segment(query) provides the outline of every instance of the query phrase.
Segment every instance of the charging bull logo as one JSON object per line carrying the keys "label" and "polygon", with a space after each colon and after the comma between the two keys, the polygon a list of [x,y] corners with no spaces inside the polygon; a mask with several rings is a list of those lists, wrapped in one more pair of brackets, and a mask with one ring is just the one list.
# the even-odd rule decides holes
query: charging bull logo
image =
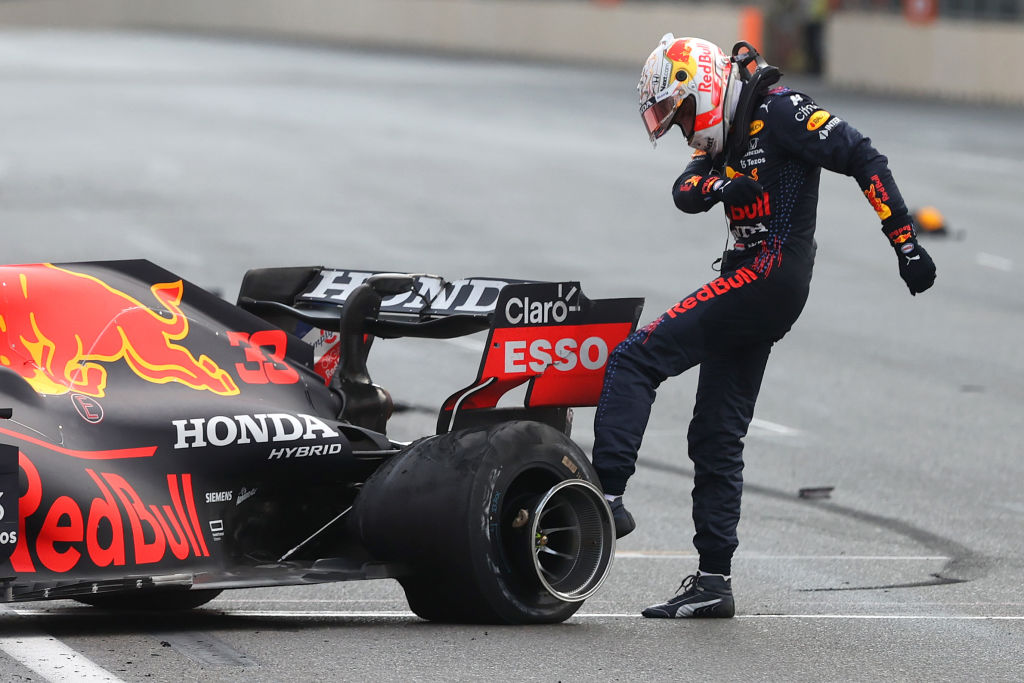
{"label": "charging bull logo", "polygon": [[3,297],[0,312],[0,363],[19,373],[40,393],[59,394],[74,392],[95,397],[104,397],[108,371],[102,364],[124,360],[136,375],[147,381],[157,383],[177,382],[198,390],[208,390],[221,395],[236,395],[240,391],[231,376],[205,355],[195,358],[189,350],[175,342],[186,338],[190,324],[180,308],[183,292],[183,282],[153,284],[152,294],[169,315],[165,317],[145,304],[91,276],[66,270],[50,263],[0,268],[0,285]]}
{"label": "charging bull logo", "polygon": [[867,189],[863,190],[865,196],[871,204],[879,218],[883,220],[889,218],[892,214],[890,207],[886,202],[890,202],[890,197],[878,175],[874,175],[871,180],[872,182]]}

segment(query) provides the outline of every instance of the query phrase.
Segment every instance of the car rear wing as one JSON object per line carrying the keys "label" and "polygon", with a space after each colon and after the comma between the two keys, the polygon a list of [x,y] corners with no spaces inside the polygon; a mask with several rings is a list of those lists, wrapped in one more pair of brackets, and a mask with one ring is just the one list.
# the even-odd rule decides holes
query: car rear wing
{"label": "car rear wing", "polygon": [[[243,282],[238,305],[269,319],[279,315],[293,320],[295,334],[313,346],[314,369],[329,383],[347,383],[349,394],[355,393],[351,375],[361,384],[370,380],[363,364],[372,336],[448,338],[488,330],[488,335],[475,381],[445,400],[438,418],[438,432],[517,417],[538,419],[568,429],[569,407],[596,405],[611,350],[635,330],[643,304],[642,298],[588,299],[577,281],[549,282],[487,277],[473,277],[450,281],[436,275],[391,273],[382,271],[311,268],[250,271]],[[527,383],[523,408],[500,409],[496,406],[504,394]]]}

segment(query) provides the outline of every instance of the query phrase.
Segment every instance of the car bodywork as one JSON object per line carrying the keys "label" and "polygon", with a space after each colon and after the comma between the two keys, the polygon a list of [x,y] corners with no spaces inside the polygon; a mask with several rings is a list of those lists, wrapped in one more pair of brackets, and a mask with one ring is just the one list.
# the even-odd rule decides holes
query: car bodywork
{"label": "car bodywork", "polygon": [[[382,465],[408,448],[386,436],[391,396],[371,381],[366,361],[373,338],[448,337],[487,331],[488,339],[476,379],[439,406],[437,434],[513,420],[538,421],[568,433],[571,406],[595,404],[610,349],[634,329],[642,302],[637,299],[587,300],[576,282],[542,283],[477,277],[448,282],[438,277],[312,267],[259,269],[247,272],[234,305],[145,260],[0,266],[0,407],[6,410],[0,424],[0,593],[7,602],[68,597],[84,599],[166,588],[208,592],[230,588],[408,576],[416,562],[375,554],[346,517],[359,503],[362,487]],[[498,408],[500,396],[524,383],[529,385],[523,407]]]}

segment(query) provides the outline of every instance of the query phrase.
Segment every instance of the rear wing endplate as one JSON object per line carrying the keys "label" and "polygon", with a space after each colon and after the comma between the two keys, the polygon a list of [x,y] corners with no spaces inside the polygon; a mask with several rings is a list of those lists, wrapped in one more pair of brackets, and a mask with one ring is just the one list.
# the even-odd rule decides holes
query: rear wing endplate
{"label": "rear wing endplate", "polygon": [[488,420],[485,413],[498,410],[497,403],[505,393],[523,384],[528,384],[522,415],[528,418],[532,410],[545,415],[545,409],[596,405],[600,396],[605,370],[611,353],[617,345],[635,330],[643,304],[643,298],[625,298],[590,300],[583,294],[579,281],[552,283],[529,283],[509,285],[502,289],[496,302],[491,326],[476,379],[472,384],[453,394],[443,403],[438,420],[438,433],[446,432],[465,424]]}

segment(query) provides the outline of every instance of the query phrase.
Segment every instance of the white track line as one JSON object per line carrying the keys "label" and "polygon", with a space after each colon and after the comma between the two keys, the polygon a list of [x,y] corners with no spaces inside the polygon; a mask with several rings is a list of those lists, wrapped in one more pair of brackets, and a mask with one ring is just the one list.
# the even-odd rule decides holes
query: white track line
{"label": "white track line", "polygon": [[[949,561],[949,556],[885,556],[863,555],[778,555],[738,553],[734,559],[739,560],[771,560],[792,561],[797,560],[820,561]],[[633,551],[619,550],[615,553],[615,559],[694,559],[698,556],[695,551],[669,551],[643,550]]]}
{"label": "white track line", "polygon": [[753,619],[782,619],[835,620],[910,620],[933,621],[1024,621],[1024,615],[995,616],[985,615],[911,615],[889,614],[878,615],[860,614],[772,614],[758,615],[737,615],[736,618]]}
{"label": "white track line", "polygon": [[[103,681],[110,683],[124,683],[121,679],[101,667],[55,638],[43,635],[29,635],[0,639],[0,649],[6,654],[48,681],[54,683],[68,681],[89,683]],[[21,610],[9,610],[20,614]]]}
{"label": "white track line", "polygon": [[[364,618],[406,620],[418,618],[412,611],[305,610],[274,610],[216,609],[206,608],[202,611],[214,612],[225,616],[249,618],[292,619],[349,619]],[[920,615],[898,614],[752,614],[748,615],[737,615],[735,619],[794,619],[817,620],[873,620],[932,621],[1024,621],[1024,615]],[[93,664],[73,651],[68,651],[94,667],[98,677],[90,678],[83,677],[83,671],[88,675],[89,669],[78,669],[61,673],[62,677],[47,678],[52,681],[121,681],[111,674]],[[578,613],[569,619],[642,619],[640,613]],[[21,616],[46,616],[54,613],[44,610],[26,610],[14,610]],[[42,675],[49,677],[51,673],[42,671],[19,657],[15,658]],[[54,657],[54,649],[47,647],[47,660]],[[8,640],[18,640],[20,648],[25,638]],[[55,665],[55,669],[62,669],[61,665]]]}
{"label": "white track line", "polygon": [[[819,620],[852,620],[957,621],[1024,621],[1024,615],[991,616],[987,615],[918,615],[896,614],[752,614],[750,615],[737,615],[735,619],[796,619]],[[325,610],[252,610],[238,609],[216,610],[209,609],[225,616],[252,618],[295,619],[333,619],[360,618],[406,619],[417,618],[412,611],[347,611]],[[640,613],[578,613],[569,619],[642,619]],[[18,610],[19,614],[29,616],[50,614],[46,611],[32,610]],[[119,680],[115,678],[84,679],[76,676],[76,678],[56,678],[50,680]]]}
{"label": "white track line", "polygon": [[[951,621],[966,620],[970,621],[993,620],[1024,620],[1024,615],[1003,616],[949,615],[916,615],[882,614],[875,615],[853,614],[757,614],[753,615],[736,615],[737,619],[829,619],[840,620],[844,619],[857,620],[946,620]],[[296,612],[265,610],[224,610],[222,614],[234,616],[279,618],[298,617],[327,618],[368,618],[383,617],[404,619],[417,617],[413,612],[343,612],[321,611]],[[578,613],[569,619],[593,619],[610,618],[617,619],[639,619],[644,618],[638,613]]]}
{"label": "white track line", "polygon": [[[0,638],[0,650],[51,683],[82,681],[88,683],[96,681],[105,681],[111,683],[124,683],[121,679],[57,639],[42,632],[36,628],[17,628],[25,635]],[[22,615],[23,610],[0,605],[0,615]]]}
{"label": "white track line", "polygon": [[[911,621],[915,620],[932,621],[1024,621],[1024,615],[997,616],[977,615],[911,615],[889,614],[752,614],[750,615],[736,615],[734,619],[795,619],[818,620],[900,620]],[[571,618],[644,618],[638,614],[607,613],[607,614],[590,613],[575,615]]]}

